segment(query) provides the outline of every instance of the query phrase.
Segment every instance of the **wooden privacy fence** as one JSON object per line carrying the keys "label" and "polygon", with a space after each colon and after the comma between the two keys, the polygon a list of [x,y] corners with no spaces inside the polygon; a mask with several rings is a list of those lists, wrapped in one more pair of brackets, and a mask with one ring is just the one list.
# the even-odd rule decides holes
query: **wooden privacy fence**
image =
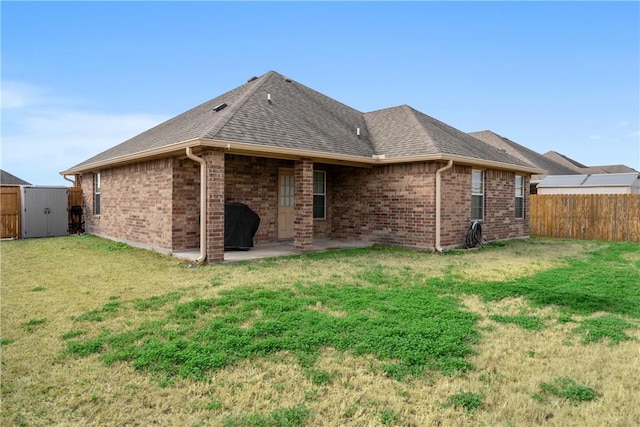
{"label": "wooden privacy fence", "polygon": [[77,206],[81,206],[82,204],[82,188],[80,187],[70,187],[68,190],[68,206],[70,207],[75,205]]}
{"label": "wooden privacy fence", "polygon": [[640,194],[590,194],[544,195],[531,195],[530,214],[531,234],[535,236],[591,240],[622,241],[640,242]]}
{"label": "wooden privacy fence", "polygon": [[21,231],[21,206],[20,187],[16,186],[8,187],[0,187],[0,212],[1,234],[1,238],[19,238]]}

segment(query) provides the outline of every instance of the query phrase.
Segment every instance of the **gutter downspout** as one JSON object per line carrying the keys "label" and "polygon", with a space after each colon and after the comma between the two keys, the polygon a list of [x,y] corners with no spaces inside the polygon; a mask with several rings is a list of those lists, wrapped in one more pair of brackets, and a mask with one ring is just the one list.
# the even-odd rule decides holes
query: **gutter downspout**
{"label": "gutter downspout", "polygon": [[[65,174],[63,175],[63,179],[73,184],[74,188],[76,185],[75,179],[74,178],[73,180],[67,177],[69,175]],[[73,177],[75,178],[75,176]]]}
{"label": "gutter downspout", "polygon": [[435,249],[439,252],[443,252],[444,250],[441,246],[441,173],[453,167],[453,160],[449,160],[446,166],[441,168],[436,171],[436,202],[435,233]]}
{"label": "gutter downspout", "polygon": [[207,242],[206,237],[207,224],[206,219],[207,205],[206,201],[207,191],[207,172],[205,160],[197,156],[192,153],[192,147],[186,147],[186,153],[187,157],[199,163],[200,165],[200,255],[196,260],[196,262],[201,263],[205,260],[207,255],[206,246]]}

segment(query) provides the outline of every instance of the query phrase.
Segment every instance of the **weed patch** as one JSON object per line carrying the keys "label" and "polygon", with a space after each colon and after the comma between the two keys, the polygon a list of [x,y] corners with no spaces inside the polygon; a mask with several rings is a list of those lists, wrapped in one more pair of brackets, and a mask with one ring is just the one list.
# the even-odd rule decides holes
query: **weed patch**
{"label": "weed patch", "polygon": [[100,322],[104,320],[105,316],[113,316],[117,310],[123,304],[119,301],[111,301],[105,304],[104,304],[102,308],[84,313],[74,318],[74,320],[79,321],[85,321]]}
{"label": "weed patch", "polygon": [[182,295],[180,292],[171,292],[164,295],[158,296],[154,296],[144,299],[139,299],[134,302],[134,308],[140,311],[147,311],[156,310],[169,303],[178,301]]}
{"label": "weed patch", "polygon": [[123,242],[110,242],[105,246],[105,250],[109,252],[120,251],[129,250],[127,249],[132,249],[131,246]]}
{"label": "weed patch", "polygon": [[450,395],[448,401],[442,406],[446,407],[450,407],[461,408],[466,412],[471,413],[477,411],[481,406],[483,402],[484,398],[483,394],[469,391],[460,390],[459,392],[454,394]]}
{"label": "weed patch", "polygon": [[322,370],[316,369],[308,369],[307,373],[313,385],[319,386],[329,382],[332,380],[333,376],[331,373]]}
{"label": "weed patch", "polygon": [[[550,383],[543,382],[539,386],[543,396],[546,395],[551,395],[566,399],[574,405],[577,405],[585,401],[593,401],[597,400],[597,393],[591,388],[587,386],[579,384],[573,379],[565,377],[557,378]],[[541,398],[536,398],[537,400],[541,400]]]}
{"label": "weed patch", "polygon": [[47,320],[46,318],[43,318],[39,319],[31,319],[23,324],[23,328],[24,328],[26,332],[32,332],[36,329],[35,328],[45,323]]}
{"label": "weed patch", "polygon": [[74,330],[69,331],[61,335],[61,339],[66,340],[68,340],[86,334],[86,332],[87,331],[74,329]]}
{"label": "weed patch", "polygon": [[[415,286],[412,281],[401,283],[395,278],[393,288],[342,287],[328,284],[300,285],[295,289],[276,290],[244,288],[223,292],[219,298],[199,299],[177,304],[167,318],[156,323],[142,325],[135,330],[106,336],[103,341],[109,344],[108,348],[93,344],[85,348],[78,342],[70,343],[69,351],[74,354],[91,353],[104,348],[106,361],[130,360],[135,368],[172,376],[204,378],[206,372],[220,369],[245,359],[288,351],[296,357],[301,366],[311,369],[321,348],[330,347],[360,355],[372,355],[381,360],[394,360],[387,372],[398,379],[408,374],[417,375],[430,368],[449,373],[470,369],[470,363],[464,359],[473,352],[470,345],[479,339],[474,327],[477,316],[460,310],[458,302],[450,297],[440,297],[424,286]],[[317,370],[309,370],[312,381],[318,385],[330,380],[330,374]],[[318,304],[346,315],[337,317],[312,308]]]}
{"label": "weed patch", "polygon": [[632,243],[609,243],[587,253],[580,259],[566,259],[563,266],[541,271],[533,275],[506,282],[469,282],[453,275],[442,278],[432,278],[427,281],[442,293],[463,293],[476,294],[488,301],[523,296],[530,300],[534,305],[545,306],[557,306],[564,310],[565,315],[573,314],[588,315],[601,311],[640,318],[640,290],[638,279],[640,273],[632,258],[640,254],[640,245]]}
{"label": "weed patch", "polygon": [[99,353],[103,348],[104,344],[104,340],[101,338],[97,338],[83,342],[73,341],[68,343],[66,350],[67,353],[73,355],[82,357],[97,353]]}
{"label": "weed patch", "polygon": [[574,333],[582,335],[582,342],[586,344],[594,342],[600,342],[605,339],[608,339],[611,345],[615,345],[623,341],[632,340],[636,338],[628,335],[624,330],[631,329],[636,329],[636,326],[627,321],[615,316],[608,315],[595,318],[587,319],[583,320],[578,327],[574,329]]}
{"label": "weed patch", "polygon": [[526,330],[530,330],[537,331],[543,329],[545,325],[544,321],[540,317],[536,316],[524,315],[516,315],[512,316],[504,315],[489,315],[488,317],[493,320],[499,323],[515,324]]}
{"label": "weed patch", "polygon": [[382,424],[386,425],[390,425],[399,419],[399,417],[395,410],[391,408],[385,408],[380,415],[380,420]]}
{"label": "weed patch", "polygon": [[303,405],[296,406],[279,410],[266,415],[257,413],[230,417],[225,418],[223,425],[225,427],[287,427],[304,426],[309,416],[309,409]]}

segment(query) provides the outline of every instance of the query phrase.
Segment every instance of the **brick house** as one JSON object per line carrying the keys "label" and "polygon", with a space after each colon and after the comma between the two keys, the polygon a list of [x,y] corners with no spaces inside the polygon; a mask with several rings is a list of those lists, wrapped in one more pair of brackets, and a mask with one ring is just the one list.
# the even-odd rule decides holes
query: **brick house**
{"label": "brick house", "polygon": [[356,110],[272,71],[156,126],[61,173],[73,176],[83,190],[86,229],[89,233],[168,253],[200,248],[202,258],[211,263],[224,260],[224,202],[242,202],[258,213],[262,221],[254,239],[257,244],[293,239],[296,250],[303,252],[312,249],[314,238],[351,239],[432,250],[463,245],[470,220],[482,220],[485,240],[529,237],[528,204],[530,175],[542,172],[530,164],[405,105],[367,113]]}

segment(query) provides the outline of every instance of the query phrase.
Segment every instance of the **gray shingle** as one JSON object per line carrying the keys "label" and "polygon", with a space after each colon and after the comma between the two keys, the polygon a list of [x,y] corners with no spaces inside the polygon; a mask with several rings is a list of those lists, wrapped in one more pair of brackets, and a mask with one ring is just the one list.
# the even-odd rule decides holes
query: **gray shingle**
{"label": "gray shingle", "polygon": [[556,162],[561,164],[567,167],[575,170],[579,173],[582,168],[588,167],[572,159],[557,152],[553,151],[550,151],[546,153],[545,152],[544,156],[551,159]]}
{"label": "gray shingle", "polygon": [[0,184],[5,185],[32,185],[26,181],[25,181],[18,177],[3,170],[0,170]]}
{"label": "gray shingle", "polygon": [[397,158],[436,154],[447,154],[482,160],[486,160],[528,167],[533,167],[528,162],[522,161],[463,132],[406,105],[365,113],[372,143],[375,148],[376,154],[383,155],[387,158]]}
{"label": "gray shingle", "polygon": [[529,163],[540,169],[546,170],[549,175],[573,175],[579,173],[573,169],[563,165],[528,148],[488,130],[485,131],[475,132],[468,133],[472,136],[499,149],[503,149],[509,154],[513,156]]}
{"label": "gray shingle", "polygon": [[[154,127],[73,167],[75,171],[92,164],[114,161],[124,156],[141,155],[145,152],[166,147],[196,138],[252,144],[280,149],[293,149],[335,155],[353,156],[368,159],[377,154],[389,159],[416,156],[447,154],[526,167],[531,165],[424,114],[408,106],[395,107],[365,114],[271,70],[261,76]],[[225,103],[226,107],[217,111],[215,107]]]}

